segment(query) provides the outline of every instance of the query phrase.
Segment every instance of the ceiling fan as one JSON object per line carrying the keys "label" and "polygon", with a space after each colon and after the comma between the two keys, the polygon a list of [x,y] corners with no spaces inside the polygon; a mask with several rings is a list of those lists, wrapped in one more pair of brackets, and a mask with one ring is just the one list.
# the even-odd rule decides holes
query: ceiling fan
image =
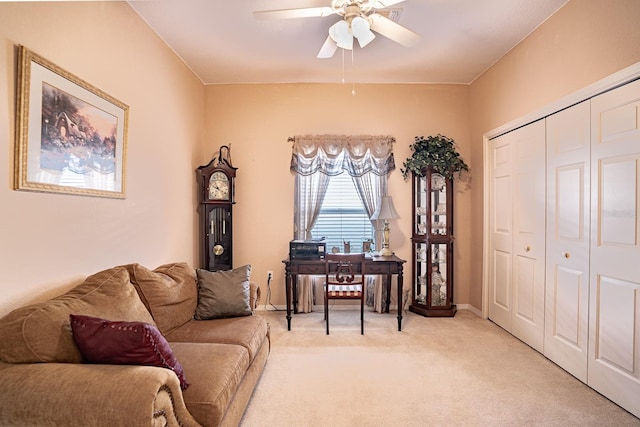
{"label": "ceiling fan", "polygon": [[[329,28],[329,35],[318,53],[317,58],[331,58],[338,48],[352,50],[354,38],[358,40],[359,45],[362,49],[375,38],[375,32],[392,40],[404,46],[411,46],[421,38],[418,34],[388,18],[378,11],[399,3],[406,0],[331,0],[330,5],[291,9],[258,11],[254,12],[254,17],[263,20],[320,17],[338,15],[343,18]],[[318,4],[325,4],[328,0],[314,2]]]}

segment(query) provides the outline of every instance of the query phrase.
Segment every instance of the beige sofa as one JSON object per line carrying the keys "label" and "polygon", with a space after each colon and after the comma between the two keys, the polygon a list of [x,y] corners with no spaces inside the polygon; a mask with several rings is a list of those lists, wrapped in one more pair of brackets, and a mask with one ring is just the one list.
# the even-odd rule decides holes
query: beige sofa
{"label": "beige sofa", "polygon": [[[238,425],[267,360],[270,349],[269,326],[263,318],[253,313],[247,316],[201,320],[194,319],[198,301],[198,280],[195,270],[184,263],[162,265],[153,271],[136,264],[116,267],[88,276],[84,282],[63,295],[45,302],[17,309],[0,319],[0,425],[23,426],[231,426]],[[183,391],[177,374],[170,369],[155,366],[102,364],[88,363],[76,343],[69,319],[72,314],[126,322],[144,322],[157,327],[183,369],[188,388]],[[258,286],[251,283],[251,309],[256,309],[260,294]]]}

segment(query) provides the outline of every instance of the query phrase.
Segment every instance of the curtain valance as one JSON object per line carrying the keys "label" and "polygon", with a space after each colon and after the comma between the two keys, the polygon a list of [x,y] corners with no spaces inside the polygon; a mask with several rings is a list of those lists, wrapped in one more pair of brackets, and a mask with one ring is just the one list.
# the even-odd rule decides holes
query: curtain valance
{"label": "curtain valance", "polygon": [[393,145],[395,138],[388,136],[356,136],[334,135],[308,135],[289,138],[293,142],[291,164],[290,168],[292,172],[306,176],[319,172],[331,176],[339,175],[345,170],[350,176],[359,177],[369,172],[380,176],[388,174],[396,168],[393,155]]}

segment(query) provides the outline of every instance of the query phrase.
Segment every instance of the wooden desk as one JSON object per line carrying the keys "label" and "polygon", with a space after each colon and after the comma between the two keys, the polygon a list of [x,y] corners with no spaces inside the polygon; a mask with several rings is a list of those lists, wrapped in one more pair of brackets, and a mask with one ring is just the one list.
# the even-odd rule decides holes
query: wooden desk
{"label": "wooden desk", "polygon": [[[371,258],[367,258],[365,266],[366,275],[382,275],[386,276],[387,297],[386,302],[385,312],[389,312],[392,275],[397,275],[398,331],[401,331],[403,300],[403,265],[406,261],[394,255],[388,257],[378,256],[374,256]],[[291,331],[291,324],[292,298],[293,300],[293,312],[298,314],[298,308],[297,275],[325,275],[325,264],[324,260],[300,260],[296,259],[292,260],[287,259],[282,262],[285,264],[285,280],[287,313],[286,317],[288,330]]]}

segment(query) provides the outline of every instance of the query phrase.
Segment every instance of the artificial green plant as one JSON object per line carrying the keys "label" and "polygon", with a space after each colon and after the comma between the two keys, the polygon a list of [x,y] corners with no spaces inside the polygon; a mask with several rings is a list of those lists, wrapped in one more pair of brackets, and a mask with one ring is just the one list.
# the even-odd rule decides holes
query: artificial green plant
{"label": "artificial green plant", "polygon": [[413,152],[412,156],[406,159],[400,171],[406,181],[412,172],[421,177],[423,168],[430,167],[435,171],[447,178],[453,178],[461,175],[464,171],[468,172],[469,168],[455,148],[455,140],[439,134],[438,135],[425,137],[421,136],[416,136],[415,141],[410,147]]}

